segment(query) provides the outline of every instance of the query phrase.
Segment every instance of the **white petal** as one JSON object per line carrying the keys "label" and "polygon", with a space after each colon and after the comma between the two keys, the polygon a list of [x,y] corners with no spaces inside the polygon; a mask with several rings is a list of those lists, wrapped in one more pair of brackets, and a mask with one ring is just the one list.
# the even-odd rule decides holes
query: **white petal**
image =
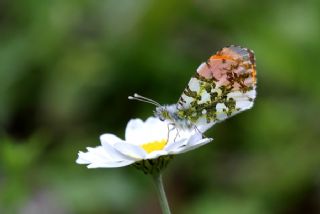
{"label": "white petal", "polygon": [[96,168],[103,167],[107,168],[112,167],[119,167],[128,165],[133,163],[136,161],[125,159],[119,160],[115,160],[110,156],[109,155],[102,146],[98,146],[100,147],[92,148],[88,147],[88,152],[81,152],[81,150],[78,154],[78,158],[75,163],[82,164],[90,164],[86,167],[91,168]]}
{"label": "white petal", "polygon": [[[116,149],[115,146],[117,143],[113,145],[111,145],[106,142],[102,142],[102,145],[105,150],[110,156],[114,161],[125,160],[136,160],[136,158],[134,158],[125,154],[124,154]],[[119,143],[128,144],[125,142],[117,142]]]}
{"label": "white petal", "polygon": [[103,143],[108,143],[109,145],[113,145],[118,142],[124,142],[124,141],[115,135],[114,134],[110,134],[106,133],[108,134],[104,134],[100,136],[100,141]]}
{"label": "white petal", "polygon": [[166,123],[160,120],[156,117],[150,117],[145,121],[145,125],[149,126],[153,126],[153,127],[157,126],[162,123]]}
{"label": "white petal", "polygon": [[167,123],[161,121],[157,118],[153,117],[149,117],[145,122],[139,119],[130,120],[127,126],[126,131],[125,137],[126,141],[127,142],[131,144],[140,145],[154,141],[157,141],[162,140],[167,138],[168,128]]}
{"label": "white petal", "polygon": [[135,160],[140,160],[145,158],[147,154],[145,150],[144,150],[139,146],[128,143],[116,143],[114,146],[115,149],[120,152],[124,155],[131,158]]}
{"label": "white petal", "polygon": [[170,125],[169,128],[169,142],[171,142],[179,140],[183,138],[187,138],[190,136],[185,136],[185,132],[181,130],[177,130],[179,129],[174,127],[175,126]]}
{"label": "white petal", "polygon": [[187,142],[188,144],[188,139],[181,139],[183,140],[178,140],[168,144],[165,146],[164,150],[168,151],[170,154],[170,151],[173,151],[179,148],[180,147],[186,146]]}
{"label": "white petal", "polygon": [[154,159],[160,156],[168,155],[168,152],[164,150],[156,150],[158,151],[154,151],[149,154],[144,158],[146,159]]}
{"label": "white petal", "polygon": [[[143,121],[140,119],[133,119],[129,121],[126,127],[125,134],[125,140],[131,139],[133,141],[138,140],[140,136],[139,136],[141,128],[142,130],[144,125]],[[139,133],[136,132],[138,131]]]}
{"label": "white petal", "polygon": [[203,140],[198,141],[192,145],[191,146],[189,145],[179,149],[178,148],[175,152],[174,150],[175,154],[179,154],[184,153],[197,148],[206,144],[212,141],[212,139],[210,138],[204,138],[206,139],[201,139]]}
{"label": "white petal", "polygon": [[169,128],[169,124],[167,122],[163,121],[162,121],[158,118],[153,117],[149,117],[146,121],[145,124],[147,133],[146,138],[147,142],[155,141],[160,140],[167,139],[168,135]]}
{"label": "white petal", "polygon": [[89,168],[113,168],[126,166],[131,164],[135,162],[136,161],[132,161],[126,160],[125,161],[115,162],[110,162],[106,163],[108,162],[102,163],[93,163],[87,166]]}
{"label": "white petal", "polygon": [[[191,145],[202,139],[202,134],[197,131],[197,132],[190,137],[190,133],[191,134],[195,132],[193,131],[186,134],[187,133],[183,134],[186,136],[189,135],[188,137],[180,138],[179,137],[173,142],[168,144],[165,148],[165,151],[166,149],[169,153],[172,150],[176,150],[180,148],[181,147],[188,146],[189,144]],[[182,135],[180,131],[178,136]]]}
{"label": "white petal", "polygon": [[89,151],[85,152],[81,152],[81,150],[78,154],[78,158],[76,161],[76,163],[83,164],[88,164],[94,162],[98,162],[109,161],[113,159],[106,153],[102,146],[98,146],[100,147],[92,148],[88,147],[87,150]]}
{"label": "white petal", "polygon": [[123,140],[112,134],[104,134],[100,136],[101,143],[106,152],[107,152],[114,161],[125,160],[136,160],[131,157],[129,157],[123,154],[114,148],[114,145],[117,143],[125,143]]}
{"label": "white petal", "polygon": [[190,138],[189,139],[187,143],[187,146],[193,146],[191,145],[198,144],[196,143],[202,139],[202,134],[201,133],[197,133],[195,134]]}

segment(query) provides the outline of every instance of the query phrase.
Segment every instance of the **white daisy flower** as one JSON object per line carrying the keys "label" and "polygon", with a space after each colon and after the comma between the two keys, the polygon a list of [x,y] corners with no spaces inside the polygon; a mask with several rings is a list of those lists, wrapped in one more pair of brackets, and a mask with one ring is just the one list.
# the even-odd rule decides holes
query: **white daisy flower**
{"label": "white daisy flower", "polygon": [[133,164],[146,173],[151,173],[155,169],[159,171],[164,168],[173,155],[183,153],[199,147],[208,143],[213,140],[210,138],[203,138],[201,133],[195,129],[185,130],[179,130],[175,128],[170,129],[171,125],[166,121],[162,121],[155,117],[151,117],[144,121],[137,119],[131,119],[127,125],[125,133],[125,141],[112,134],[104,134],[99,137],[102,145],[95,148],[87,148],[88,152],[79,152],[76,163],[81,164],[88,164],[87,168],[108,168],[121,167]]}

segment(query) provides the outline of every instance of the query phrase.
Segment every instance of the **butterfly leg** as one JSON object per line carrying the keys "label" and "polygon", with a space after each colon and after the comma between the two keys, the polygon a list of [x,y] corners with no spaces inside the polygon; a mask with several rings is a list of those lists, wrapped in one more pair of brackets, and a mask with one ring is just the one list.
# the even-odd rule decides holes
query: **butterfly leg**
{"label": "butterfly leg", "polygon": [[[167,125],[168,131],[167,139],[169,140],[169,135],[171,131],[176,130],[177,132],[176,137],[175,135],[174,142],[176,140],[179,135],[179,130],[176,128],[174,123],[170,123]],[[172,126],[170,129],[170,124]]]}
{"label": "butterfly leg", "polygon": [[[175,136],[174,141],[174,143],[179,135],[180,137],[179,131],[180,130],[176,128],[175,123],[169,123],[168,126],[168,140],[169,138],[169,133],[174,130],[178,131],[177,132]],[[172,128],[169,128],[170,125],[172,125]]]}
{"label": "butterfly leg", "polygon": [[174,139],[174,143],[179,135],[179,131],[176,127],[175,129],[177,130],[177,133]]}
{"label": "butterfly leg", "polygon": [[195,131],[201,134],[202,136],[202,138],[207,138],[206,134],[205,136],[204,133],[201,132],[195,124],[194,127]]}
{"label": "butterfly leg", "polygon": [[174,127],[170,128],[171,127],[169,126],[173,124],[169,124],[167,126],[168,131],[167,134],[167,141],[169,141],[169,136],[170,132],[174,129]]}

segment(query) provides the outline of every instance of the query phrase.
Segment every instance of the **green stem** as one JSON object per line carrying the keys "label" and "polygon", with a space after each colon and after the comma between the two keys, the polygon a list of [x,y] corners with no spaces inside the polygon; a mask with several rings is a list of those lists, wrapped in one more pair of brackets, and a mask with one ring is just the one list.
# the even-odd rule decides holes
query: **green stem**
{"label": "green stem", "polygon": [[156,188],[160,204],[162,211],[163,214],[171,214],[171,213],[168,202],[166,196],[163,184],[162,177],[161,173],[160,172],[158,173],[153,174],[154,183]]}

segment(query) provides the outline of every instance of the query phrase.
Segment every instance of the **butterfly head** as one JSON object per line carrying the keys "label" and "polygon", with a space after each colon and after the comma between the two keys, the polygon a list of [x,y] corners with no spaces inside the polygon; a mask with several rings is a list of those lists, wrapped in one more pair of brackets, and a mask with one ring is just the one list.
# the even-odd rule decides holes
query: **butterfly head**
{"label": "butterfly head", "polygon": [[173,108],[169,106],[165,106],[161,105],[157,102],[149,98],[145,97],[142,96],[138,94],[134,94],[134,96],[129,96],[128,98],[132,100],[136,100],[144,102],[155,105],[156,107],[155,112],[154,110],[154,115],[159,118],[159,119],[163,121],[168,120],[172,120],[172,117],[170,113],[170,110]]}
{"label": "butterfly head", "polygon": [[176,109],[175,105],[166,105],[164,106],[157,106],[154,112],[154,115],[160,119],[160,120],[165,121],[165,120],[174,121],[175,119],[175,115]]}
{"label": "butterfly head", "polygon": [[156,108],[154,112],[154,115],[163,121],[167,120],[172,122],[173,123],[180,119],[179,118],[177,113],[177,109],[176,104],[170,105],[161,105],[157,102],[149,98],[145,97],[142,96],[138,94],[134,94],[134,96],[129,96],[128,98],[131,100],[135,100],[148,103],[156,106]]}

